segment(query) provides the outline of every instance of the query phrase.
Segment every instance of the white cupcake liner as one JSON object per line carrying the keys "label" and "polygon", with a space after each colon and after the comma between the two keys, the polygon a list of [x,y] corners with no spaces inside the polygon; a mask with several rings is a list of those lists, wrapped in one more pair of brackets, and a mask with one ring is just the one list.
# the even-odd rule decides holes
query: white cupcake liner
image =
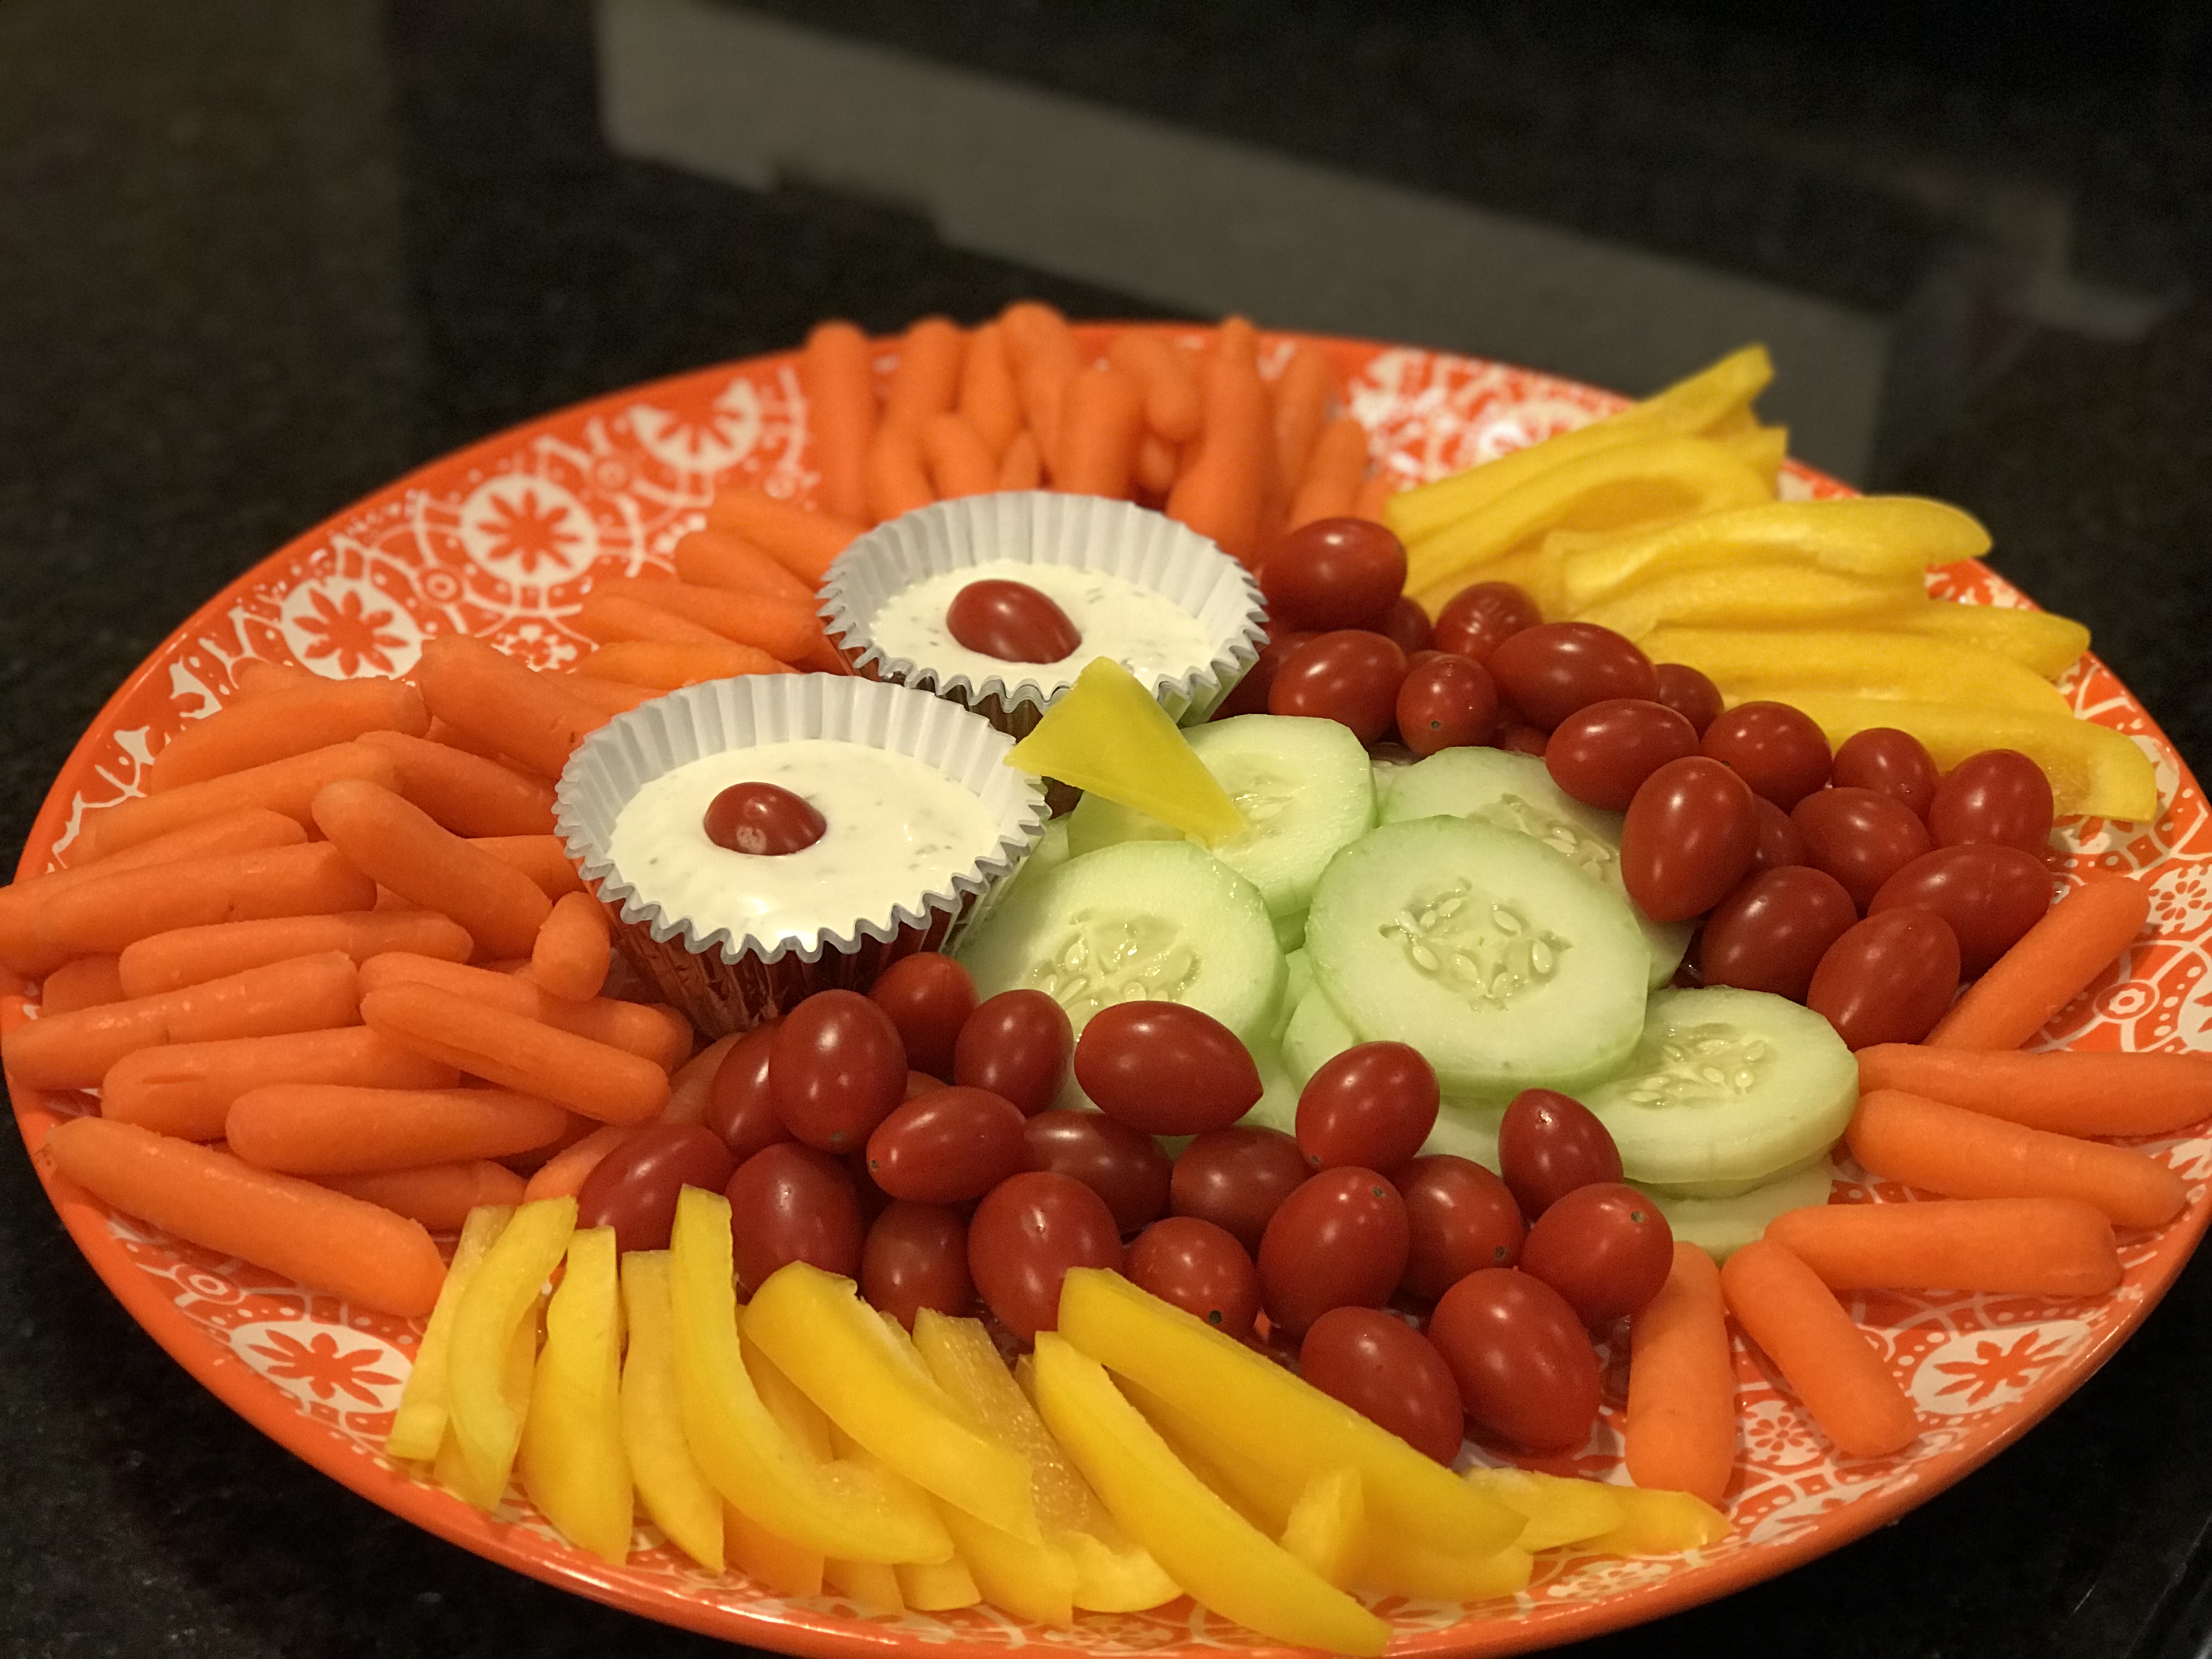
{"label": "white cupcake liner", "polygon": [[1265,605],[1256,583],[1243,566],[1206,538],[1163,514],[1119,500],[1044,491],[984,494],[939,502],[890,520],[854,540],[830,567],[820,589],[825,631],[860,674],[932,691],[970,708],[1016,738],[1026,734],[1089,659],[1079,652],[1067,661],[1065,676],[1042,679],[946,674],[887,651],[873,638],[873,622],[886,601],[919,580],[948,571],[1004,560],[1103,571],[1160,594],[1196,619],[1213,643],[1206,659],[1155,682],[1154,695],[1179,724],[1203,721],[1255,662],[1265,635]]}
{"label": "white cupcake liner", "polygon": [[[1044,793],[1036,781],[1002,763],[1012,741],[975,714],[927,693],[858,678],[811,674],[748,676],[686,687],[614,717],[577,746],[556,787],[556,830],[615,921],[616,942],[625,956],[711,1036],[750,1027],[823,988],[865,988],[890,962],[915,950],[942,947],[980,898],[1016,869],[1043,830]],[[848,926],[766,938],[670,910],[629,882],[607,852],[622,808],[650,781],[705,755],[808,738],[842,740],[911,756],[972,791],[997,820],[994,849],[945,883],[879,915],[856,916]]]}

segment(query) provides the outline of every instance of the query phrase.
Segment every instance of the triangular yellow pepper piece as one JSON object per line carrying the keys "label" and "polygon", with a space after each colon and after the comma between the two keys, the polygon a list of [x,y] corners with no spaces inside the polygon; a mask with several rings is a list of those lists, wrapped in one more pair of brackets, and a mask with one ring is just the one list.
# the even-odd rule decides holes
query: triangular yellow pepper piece
{"label": "triangular yellow pepper piece", "polygon": [[1120,662],[1103,657],[1092,660],[1032,731],[1006,756],[1006,763],[1036,775],[1050,777],[1133,808],[1213,844],[1234,836],[1243,828],[1242,817],[1220,784],[1198,759],[1170,716],[1145,686]]}

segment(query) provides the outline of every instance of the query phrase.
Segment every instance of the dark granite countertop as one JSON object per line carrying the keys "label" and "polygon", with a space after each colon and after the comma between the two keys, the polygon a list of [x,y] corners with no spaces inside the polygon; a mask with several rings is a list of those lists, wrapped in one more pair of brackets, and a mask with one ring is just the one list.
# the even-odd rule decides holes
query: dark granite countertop
{"label": "dark granite countertop", "polygon": [[[1088,317],[1172,313],[1182,302],[942,241],[914,211],[794,174],[758,191],[611,150],[599,133],[592,15],[580,3],[232,0],[190,8],[15,0],[0,12],[0,842],[9,864],[68,749],[114,687],[203,598],[281,543],[406,468],[536,412],[658,374],[791,344],[826,313],[888,331],[931,309],[973,319],[1030,293]],[[2159,51],[2096,60],[2097,81],[1990,85],[1943,61],[1893,66],[1864,41],[1828,76],[1830,43],[1732,33],[1705,8],[1599,8],[1572,29],[1515,6],[1480,26],[1441,9],[1322,7],[1271,36],[1255,4],[1218,8],[1203,35],[1170,6],[1106,6],[1080,23],[1010,0],[963,7],[933,41],[914,9],[854,3],[764,9],[1076,98],[1115,100],[1114,64],[1144,81],[1132,112],[1563,228],[1595,245],[1690,262],[1877,319],[1906,314],[1918,279],[1961,245],[2002,253],[1971,316],[1904,339],[1913,353],[1969,343],[1974,372],[1947,380],[1941,419],[1898,420],[1866,444],[1863,480],[1957,500],[1992,526],[2001,568],[2044,602],[2077,617],[2200,772],[2212,758],[2212,305],[2205,104]],[[388,1516],[264,1441],[164,1357],[93,1278],[14,1147],[0,1156],[0,1654],[232,1659],[708,1654],[719,1644],[628,1619],[494,1567]],[[1778,1582],[1583,1651],[1885,1656],[2198,1654],[2212,1632],[2199,1535],[2212,1521],[2212,1262],[2199,1261],[2118,1357],[2012,1451],[1893,1527]],[[2056,255],[2021,229],[2055,200],[2079,209]],[[1285,115],[1271,87],[1310,98],[1311,120]]]}

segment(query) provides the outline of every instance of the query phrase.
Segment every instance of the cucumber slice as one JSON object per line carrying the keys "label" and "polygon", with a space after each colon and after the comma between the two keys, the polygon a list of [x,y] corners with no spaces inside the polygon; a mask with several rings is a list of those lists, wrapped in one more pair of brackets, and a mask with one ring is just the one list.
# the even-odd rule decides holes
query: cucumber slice
{"label": "cucumber slice", "polygon": [[1176,1001],[1202,1009],[1248,1040],[1264,1032],[1276,1008],[1285,969],[1258,890],[1200,848],[1186,841],[1132,841],[1093,851],[1018,882],[1003,902],[963,937],[954,953],[969,969],[982,997],[1019,988],[1043,989],[1066,1007],[1079,1033],[1099,1008],[1139,997]]}
{"label": "cucumber slice", "polygon": [[1501,1105],[1466,1103],[1448,1099],[1442,1103],[1437,1123],[1420,1149],[1423,1154],[1451,1154],[1468,1158],[1496,1174],[1500,1173],[1499,1131],[1504,1108]]}
{"label": "cucumber slice", "polygon": [[1316,891],[1306,934],[1317,986],[1360,1039],[1407,1041],[1431,1060],[1446,1094],[1499,1096],[1539,1084],[1571,1091],[1613,1073],[1633,1051],[1643,1027],[1649,954],[1626,900],[1588,878],[1559,853],[1529,836],[1462,817],[1425,817],[1388,824],[1367,834],[1332,860]]}
{"label": "cucumber slice", "polygon": [[1302,946],[1287,951],[1285,956],[1285,983],[1277,1019],[1271,1034],[1275,1044],[1279,1045],[1285,1027],[1297,1006],[1312,990],[1313,978],[1310,957]]}
{"label": "cucumber slice", "polygon": [[1262,1095],[1257,1103],[1238,1121],[1241,1124],[1273,1128],[1294,1136],[1297,1105],[1301,1093],[1301,1082],[1288,1067],[1279,1049],[1273,1044],[1256,1043],[1249,1047],[1262,1083]]}
{"label": "cucumber slice", "polygon": [[[1455,748],[1443,750],[1400,772],[1386,787],[1378,811],[1382,823],[1439,814],[1469,817],[1534,836],[1561,853],[1587,873],[1626,898],[1620,870],[1619,847],[1623,815],[1588,807],[1559,790],[1540,758],[1490,748]],[[1648,984],[1654,988],[1667,984],[1679,967],[1694,932],[1691,924],[1654,922],[1630,905],[1651,951]]]}
{"label": "cucumber slice", "polygon": [[1085,793],[1073,811],[1054,823],[1064,825],[1068,854],[1079,855],[1122,842],[1133,840],[1188,840],[1182,832],[1139,810],[1093,793]]}
{"label": "cucumber slice", "polygon": [[1698,1245],[1723,1262],[1736,1249],[1759,1238],[1774,1218],[1790,1210],[1823,1205],[1828,1201],[1836,1172],[1825,1156],[1806,1167],[1729,1197],[1688,1197],[1651,1184],[1643,1188],[1666,1217],[1675,1240]]}
{"label": "cucumber slice", "polygon": [[1691,1183],[1762,1182],[1826,1152],[1841,1136],[1857,1103],[1858,1072],[1855,1059],[1825,1018],[1777,995],[1725,988],[1654,993],[1643,1035],[1620,1074],[1579,1097],[1614,1136],[1628,1181],[1680,1188]]}
{"label": "cucumber slice", "polygon": [[1281,1034],[1280,1043],[1283,1060],[1293,1079],[1302,1086],[1330,1057],[1356,1045],[1360,1040],[1333,1004],[1316,987],[1309,990],[1295,1005]]}

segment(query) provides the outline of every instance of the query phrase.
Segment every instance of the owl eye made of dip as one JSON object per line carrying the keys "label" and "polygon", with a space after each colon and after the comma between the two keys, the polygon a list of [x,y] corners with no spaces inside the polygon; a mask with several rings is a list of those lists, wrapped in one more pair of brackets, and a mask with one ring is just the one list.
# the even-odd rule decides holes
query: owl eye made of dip
{"label": "owl eye made of dip", "polygon": [[947,627],[956,641],[967,648],[1001,660],[1030,663],[1054,663],[1073,653],[1081,645],[1081,635],[1063,611],[1048,595],[1024,583],[1005,580],[986,580],[968,584],[954,597],[946,614]]}
{"label": "owl eye made of dip", "polygon": [[752,781],[732,785],[716,794],[704,814],[704,833],[718,846],[741,854],[773,856],[797,852],[815,844],[825,832],[827,823],[820,812],[805,799],[776,785]]}

